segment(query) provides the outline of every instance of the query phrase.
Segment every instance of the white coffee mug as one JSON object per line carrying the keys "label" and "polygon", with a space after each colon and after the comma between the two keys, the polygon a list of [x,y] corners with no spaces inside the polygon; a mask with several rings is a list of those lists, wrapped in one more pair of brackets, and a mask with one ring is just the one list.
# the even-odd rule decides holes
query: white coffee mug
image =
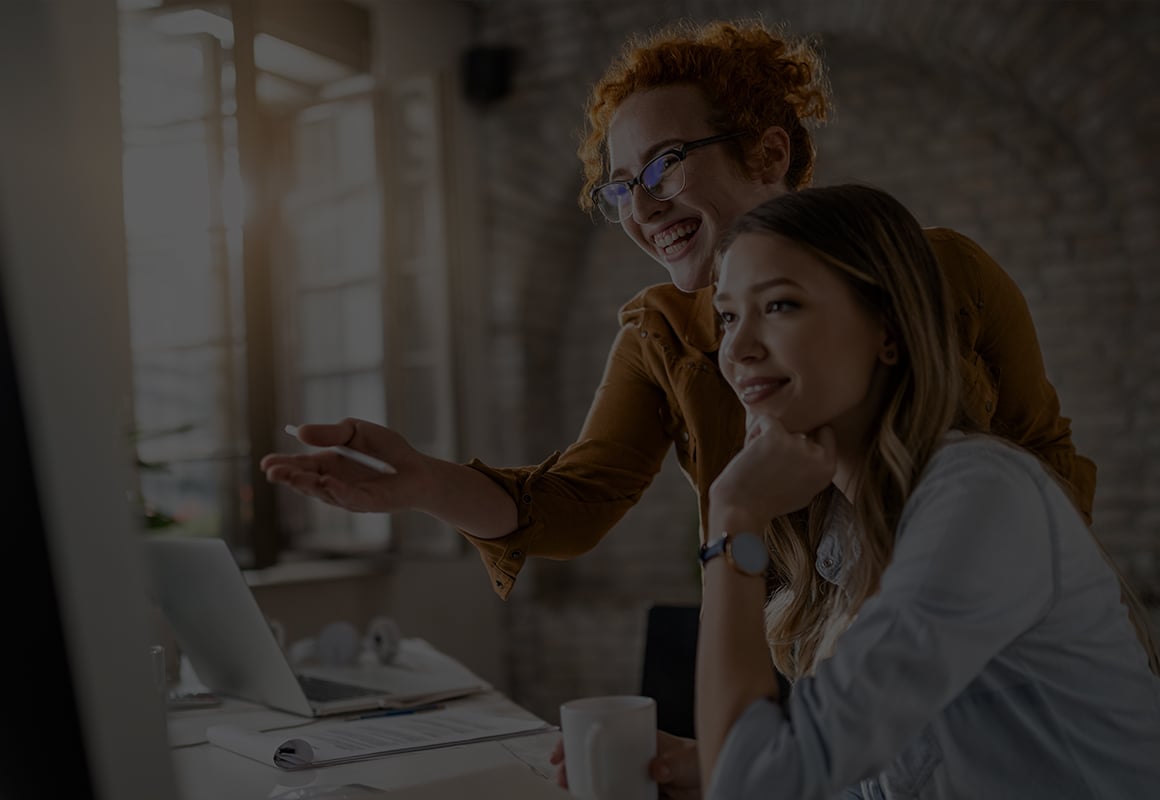
{"label": "white coffee mug", "polygon": [[560,717],[564,743],[565,767],[570,794],[582,800],[657,800],[658,786],[649,776],[648,765],[655,756],[657,743],[656,704],[652,698],[640,696],[605,696],[572,700],[560,706]]}

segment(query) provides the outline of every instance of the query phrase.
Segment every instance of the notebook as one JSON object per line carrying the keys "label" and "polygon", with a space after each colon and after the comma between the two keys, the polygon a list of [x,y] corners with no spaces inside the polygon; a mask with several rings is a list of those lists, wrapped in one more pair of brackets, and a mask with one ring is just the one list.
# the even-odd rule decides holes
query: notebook
{"label": "notebook", "polygon": [[397,662],[371,671],[353,668],[293,669],[224,541],[214,538],[155,535],[142,539],[150,595],[171,626],[175,639],[201,682],[216,693],[240,698],[304,716],[317,717],[380,708],[402,708],[483,692],[491,687],[460,665],[418,639],[404,639]]}
{"label": "notebook", "polygon": [[389,716],[362,715],[352,720],[322,721],[286,730],[268,732],[252,730],[229,724],[209,726],[206,732],[208,742],[265,764],[287,770],[311,769],[398,754],[501,739],[554,730],[553,726],[530,714],[499,714],[471,706],[469,700],[463,704],[450,703],[432,711],[411,712],[407,710],[387,712]]}

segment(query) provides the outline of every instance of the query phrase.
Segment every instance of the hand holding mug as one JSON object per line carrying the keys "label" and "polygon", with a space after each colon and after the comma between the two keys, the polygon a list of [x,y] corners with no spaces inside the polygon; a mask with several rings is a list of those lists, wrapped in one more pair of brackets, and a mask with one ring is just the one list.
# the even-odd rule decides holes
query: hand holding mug
{"label": "hand holding mug", "polygon": [[[656,702],[652,698],[627,695],[584,698],[564,703],[560,710],[564,759],[568,765],[565,779],[562,767],[559,777],[561,785],[566,785],[573,797],[583,800],[658,800],[657,784],[650,774],[649,767],[657,753]],[[559,763],[558,748],[552,763]]]}
{"label": "hand holding mug", "polygon": [[[701,779],[695,739],[681,737],[658,730],[656,755],[649,764],[649,774],[658,785],[660,800],[701,800]],[[557,766],[556,781],[559,786],[568,788],[563,738],[559,738],[549,759],[550,763]]]}

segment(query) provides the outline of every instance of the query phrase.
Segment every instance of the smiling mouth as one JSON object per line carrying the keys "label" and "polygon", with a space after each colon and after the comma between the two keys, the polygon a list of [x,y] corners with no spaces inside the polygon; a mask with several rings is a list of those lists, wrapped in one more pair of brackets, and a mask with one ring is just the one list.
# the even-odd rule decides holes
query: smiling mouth
{"label": "smiling mouth", "polygon": [[740,390],[739,395],[742,402],[747,405],[751,405],[760,402],[769,398],[776,394],[790,382],[786,379],[782,379],[750,384]]}
{"label": "smiling mouth", "polygon": [[653,244],[665,258],[670,259],[677,257],[683,253],[700,228],[700,223],[693,221],[688,221],[673,226],[653,237]]}

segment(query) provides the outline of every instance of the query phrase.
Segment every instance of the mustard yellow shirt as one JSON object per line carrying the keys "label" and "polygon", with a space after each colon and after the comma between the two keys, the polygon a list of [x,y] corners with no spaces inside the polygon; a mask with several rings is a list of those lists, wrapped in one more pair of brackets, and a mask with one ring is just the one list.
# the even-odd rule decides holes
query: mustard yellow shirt
{"label": "mustard yellow shirt", "polygon": [[[464,535],[480,552],[496,592],[505,600],[528,557],[570,559],[591,550],[639,498],[659,471],[670,446],[675,446],[679,464],[698,495],[704,541],[710,484],[743,445],[745,411],[716,367],[720,333],[711,301],[712,287],[686,294],[669,283],[647,288],[621,309],[619,331],[579,438],[573,445],[536,466],[496,469],[475,460],[468,465],[490,476],[510,494],[518,508],[518,528],[497,540]],[[951,229],[933,228],[925,232],[949,284],[956,315],[967,412],[979,429],[1000,434],[1039,456],[1057,472],[1090,524],[1095,487],[1095,464],[1075,452],[1070,433],[1070,420],[1061,416],[1058,397],[1046,374],[1033,322],[1021,291],[1008,274],[976,243]]]}

